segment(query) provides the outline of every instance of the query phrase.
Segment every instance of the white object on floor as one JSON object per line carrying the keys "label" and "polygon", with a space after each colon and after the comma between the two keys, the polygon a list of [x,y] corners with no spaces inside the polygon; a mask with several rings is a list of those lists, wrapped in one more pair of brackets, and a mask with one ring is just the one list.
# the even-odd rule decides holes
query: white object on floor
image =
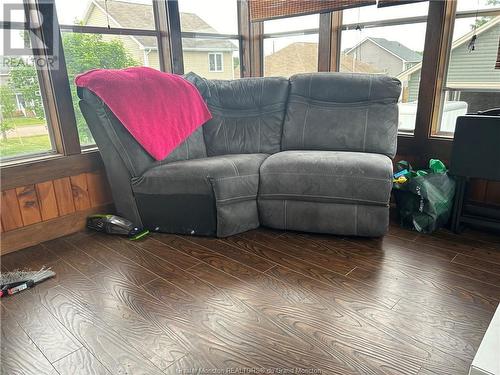
{"label": "white object on floor", "polygon": [[469,375],[500,375],[500,305],[499,305],[482,340],[482,341],[476,354],[470,368]]}

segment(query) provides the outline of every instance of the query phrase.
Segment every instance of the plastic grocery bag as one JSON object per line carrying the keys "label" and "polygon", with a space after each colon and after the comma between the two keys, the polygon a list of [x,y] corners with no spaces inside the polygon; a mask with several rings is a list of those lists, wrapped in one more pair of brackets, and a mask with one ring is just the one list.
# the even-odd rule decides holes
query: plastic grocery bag
{"label": "plastic grocery bag", "polygon": [[393,189],[400,218],[401,225],[406,228],[411,229],[424,233],[430,233],[443,226],[448,222],[452,211],[455,191],[455,182],[448,174],[446,168],[442,162],[431,158],[428,170],[413,171],[410,164],[404,160],[398,163],[399,172],[395,175],[404,176],[407,181],[401,182],[395,182]]}

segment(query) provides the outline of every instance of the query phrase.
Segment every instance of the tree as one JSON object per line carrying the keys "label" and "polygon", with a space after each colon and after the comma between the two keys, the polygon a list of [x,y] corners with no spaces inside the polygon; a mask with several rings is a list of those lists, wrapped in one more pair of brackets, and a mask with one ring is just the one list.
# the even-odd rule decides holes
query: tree
{"label": "tree", "polygon": [[0,131],[2,135],[2,139],[5,140],[7,139],[6,132],[13,127],[11,120],[13,116],[16,109],[15,95],[11,88],[6,85],[2,85],[4,86],[0,86]]}
{"label": "tree", "polygon": [[[492,17],[480,17],[476,19],[475,22],[471,27],[473,30],[483,25],[488,22],[491,18]],[[500,5],[500,0],[486,0],[486,5],[492,5],[497,6],[495,5]]]}
{"label": "tree", "polygon": [[78,98],[74,81],[75,77],[79,74],[94,68],[117,69],[139,65],[130,55],[125,48],[121,40],[116,39],[108,41],[104,40],[102,35],[94,34],[72,33],[67,33],[63,35],[63,44],[70,85],[80,139],[83,144],[92,142],[92,137],[84,119],[78,107]]}

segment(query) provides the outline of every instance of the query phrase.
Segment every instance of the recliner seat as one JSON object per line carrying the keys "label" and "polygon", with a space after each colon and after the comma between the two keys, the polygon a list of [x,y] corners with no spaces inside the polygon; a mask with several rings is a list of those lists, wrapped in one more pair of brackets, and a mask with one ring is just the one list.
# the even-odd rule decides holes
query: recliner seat
{"label": "recliner seat", "polygon": [[[270,156],[260,168],[260,186],[258,200],[261,224],[274,228],[347,235],[367,235],[381,231],[375,227],[385,228],[388,223],[386,212],[392,186],[392,161],[385,155],[340,151],[285,151]],[[374,216],[366,221],[367,215]]]}
{"label": "recliner seat", "polygon": [[187,75],[199,89],[213,115],[212,119],[201,127],[163,161],[154,161],[130,135],[103,102],[88,90],[79,89],[80,106],[102,155],[118,213],[148,228],[165,232],[225,237],[264,225],[274,228],[347,235],[380,236],[386,232],[388,224],[388,206],[392,181],[392,159],[396,150],[397,128],[397,102],[400,91],[400,82],[387,76],[334,73],[298,74],[290,78],[249,78],[230,81],[208,80]]}
{"label": "recliner seat", "polygon": [[231,154],[169,163],[153,167],[140,176],[132,179],[132,187],[143,222],[144,226],[163,232],[184,233],[223,237],[248,230],[257,228],[259,224],[256,201],[259,182],[259,169],[268,154]]}

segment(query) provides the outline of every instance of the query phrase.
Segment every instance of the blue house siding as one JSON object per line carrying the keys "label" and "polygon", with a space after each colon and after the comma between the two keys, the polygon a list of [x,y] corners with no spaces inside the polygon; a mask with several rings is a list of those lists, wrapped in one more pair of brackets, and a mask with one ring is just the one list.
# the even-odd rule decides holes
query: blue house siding
{"label": "blue house siding", "polygon": [[[467,49],[468,41],[452,50],[451,53],[447,79],[447,86],[452,88],[465,86],[472,88],[481,88],[482,85],[487,84],[491,87],[492,84],[500,90],[500,70],[494,70],[500,35],[500,22],[495,25],[478,35],[475,46],[475,50],[470,54]],[[421,71],[420,69],[410,74],[408,85],[409,97],[409,102],[417,100]]]}
{"label": "blue house siding", "polygon": [[500,70],[494,70],[496,60],[500,35],[500,23],[498,23],[478,36],[475,45],[475,50],[469,54],[467,48],[468,42],[454,49],[451,53],[450,62],[447,79],[447,85],[452,87],[461,83],[476,83],[479,85],[485,83],[497,83],[500,90]]}
{"label": "blue house siding", "polygon": [[408,101],[411,102],[416,101],[418,97],[419,88],[420,82],[420,74],[421,70],[420,69],[410,75],[410,78],[408,84],[408,92],[409,90]]}

